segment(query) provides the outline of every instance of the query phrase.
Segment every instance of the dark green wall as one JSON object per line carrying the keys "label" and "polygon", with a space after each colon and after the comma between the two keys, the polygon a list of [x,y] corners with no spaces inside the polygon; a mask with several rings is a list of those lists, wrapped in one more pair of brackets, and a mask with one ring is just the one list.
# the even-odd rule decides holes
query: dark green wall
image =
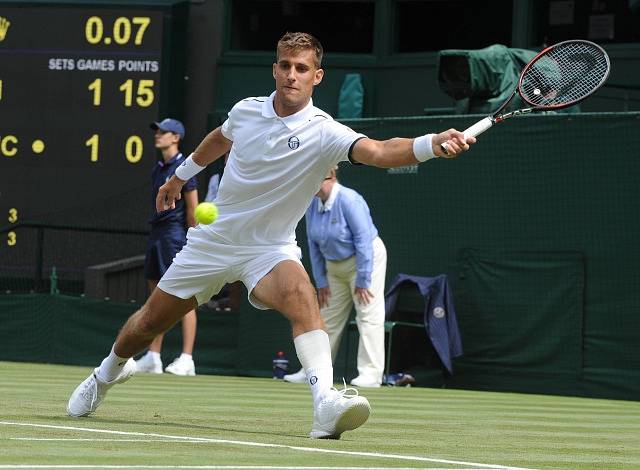
{"label": "dark green wall", "polygon": [[[366,55],[333,55],[328,52],[323,63],[325,71],[324,79],[314,92],[314,104],[337,118],[339,91],[346,73],[361,73],[365,94],[364,117],[413,116],[424,116],[428,114],[450,114],[450,112],[438,112],[438,108],[451,108],[456,103],[440,89],[437,80],[437,53],[407,54],[378,58]],[[236,102],[249,96],[262,96],[270,94],[274,88],[271,66],[275,59],[275,53],[247,53],[225,52],[218,61],[215,97],[215,105],[211,113],[221,118],[226,118],[226,114]],[[582,112],[599,112],[640,110],[640,45],[605,46],[611,58],[612,70],[607,83],[611,85],[636,86],[636,90],[615,88],[606,86],[579,106]]]}
{"label": "dark green wall", "polygon": [[[335,116],[337,107],[340,86],[346,73],[361,73],[365,90],[364,117],[435,115],[438,109],[454,107],[454,100],[440,90],[437,79],[437,49],[452,48],[475,49],[486,47],[495,42],[487,42],[491,34],[482,34],[472,31],[472,24],[466,29],[430,18],[425,20],[425,28],[449,39],[448,46],[435,49],[426,40],[414,37],[425,52],[395,53],[399,32],[407,25],[396,24],[396,0],[374,0],[375,8],[374,26],[371,41],[371,53],[337,53],[326,47],[323,67],[326,73],[322,84],[317,87],[314,99],[316,105]],[[211,114],[224,117],[234,103],[246,97],[269,94],[273,88],[271,66],[275,58],[275,39],[269,38],[269,44],[261,44],[261,50],[267,52],[233,49],[231,37],[237,33],[231,28],[234,23],[233,0],[224,2],[225,21],[220,32],[221,50],[216,62],[216,72],[214,103]],[[608,84],[635,88],[634,90],[606,87],[581,106],[582,111],[592,112],[640,110],[640,43],[620,43],[613,41],[597,40],[607,51],[611,58],[612,68]],[[513,0],[511,22],[493,26],[511,31],[510,40],[502,43],[508,47],[541,50],[542,42],[539,38],[548,20],[548,4],[535,0]],[[567,36],[571,32],[560,26],[554,33],[561,39],[549,38],[553,42],[571,38],[587,39],[586,34]],[[582,6],[576,23],[584,24],[586,7]],[[329,29],[325,23],[317,27],[323,32]],[[287,30],[294,31],[296,24],[288,24]],[[339,8],[334,6],[335,16],[340,15]],[[453,46],[460,43],[468,45],[464,47]],[[459,7],[451,1],[452,9]],[[331,3],[327,3],[327,8],[332,8]],[[286,19],[277,18],[286,24]],[[451,38],[453,30],[457,36]]]}
{"label": "dark green wall", "polygon": [[[479,143],[468,153],[454,160],[438,159],[416,167],[416,173],[398,173],[344,165],[338,174],[344,184],[360,191],[370,205],[373,217],[389,250],[389,278],[400,272],[429,276],[447,272],[453,285],[466,354],[460,364],[468,373],[461,383],[475,374],[493,389],[511,380],[494,378],[501,371],[513,377],[540,375],[558,391],[579,393],[595,389],[585,383],[602,383],[604,375],[617,382],[618,391],[640,390],[640,343],[636,340],[640,330],[640,249],[637,242],[640,237],[638,182],[640,137],[640,113],[621,114],[581,114],[566,116],[533,116],[504,123],[479,137]],[[351,125],[357,130],[378,138],[466,127],[472,118],[372,120]],[[531,345],[555,348],[546,363],[532,352]],[[499,350],[500,341],[511,336],[520,339],[521,351],[516,347]],[[557,366],[558,355],[570,358],[573,370]],[[570,254],[578,260],[557,268],[558,258]],[[547,319],[533,328],[531,323],[542,317]],[[570,334],[581,329],[579,339]]]}
{"label": "dark green wall", "polygon": [[[427,276],[448,274],[466,355],[455,361],[454,377],[440,377],[440,384],[452,387],[640,399],[640,232],[638,178],[640,174],[640,113],[527,116],[507,122],[484,133],[471,151],[454,160],[439,159],[397,171],[341,164],[338,174],[342,183],[363,193],[388,252],[388,284],[399,272]],[[1,295],[0,302],[1,341],[0,360],[25,360],[92,364],[107,352],[120,324],[136,306],[61,297]],[[202,372],[268,376],[274,352],[283,349],[296,365],[288,323],[276,313],[253,310],[244,299],[237,314],[201,312],[195,356]],[[354,129],[378,138],[440,130],[451,126],[463,128],[475,117],[360,120],[349,123]],[[168,359],[179,350],[179,328],[168,335],[165,352]],[[353,376],[353,341],[349,372],[342,369],[344,355],[337,358],[336,378]],[[307,267],[308,261],[303,223],[297,231]]]}

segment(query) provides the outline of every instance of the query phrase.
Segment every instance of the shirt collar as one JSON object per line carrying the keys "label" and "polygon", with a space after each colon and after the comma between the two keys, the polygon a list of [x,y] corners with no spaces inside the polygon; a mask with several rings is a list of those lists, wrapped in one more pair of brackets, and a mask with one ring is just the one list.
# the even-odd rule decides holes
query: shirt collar
{"label": "shirt collar", "polygon": [[296,113],[285,117],[279,117],[276,113],[273,104],[273,100],[276,93],[275,91],[263,102],[262,109],[262,116],[266,118],[276,118],[280,120],[291,130],[293,130],[309,119],[312,112],[313,104],[312,97],[305,107]]}
{"label": "shirt collar", "polygon": [[165,162],[161,154],[157,162],[160,167],[163,167],[167,165],[170,165],[182,158],[182,153],[178,152],[175,156],[170,159],[169,161]]}
{"label": "shirt collar", "polygon": [[324,204],[321,199],[318,197],[319,202],[318,207],[318,212],[323,212],[331,210],[333,205],[342,186],[337,182],[333,185],[330,195]]}

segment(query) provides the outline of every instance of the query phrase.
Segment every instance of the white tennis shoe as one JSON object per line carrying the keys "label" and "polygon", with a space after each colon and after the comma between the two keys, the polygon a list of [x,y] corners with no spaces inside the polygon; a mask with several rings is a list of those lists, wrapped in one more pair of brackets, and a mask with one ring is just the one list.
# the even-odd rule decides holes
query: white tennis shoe
{"label": "white tennis shoe", "polygon": [[360,375],[351,380],[350,384],[357,387],[364,388],[377,388],[381,387],[381,381],[372,377],[362,376],[364,375]]}
{"label": "white tennis shoe", "polygon": [[165,372],[181,376],[195,376],[195,365],[193,359],[187,358],[180,356],[165,368]]}
{"label": "white tennis shoe", "polygon": [[342,390],[337,391],[334,387],[325,395],[314,411],[314,415],[312,429],[310,433],[310,438],[321,439],[339,439],[343,432],[358,428],[366,422],[370,414],[371,410],[370,404],[366,398],[358,395],[358,390],[346,387]]}
{"label": "white tennis shoe", "polygon": [[159,374],[163,374],[163,368],[162,361],[153,357],[149,352],[148,352],[136,361],[137,372],[140,373]]}
{"label": "white tennis shoe", "polygon": [[284,375],[283,380],[292,383],[306,383],[307,381],[307,376],[304,370],[305,369],[300,369],[298,372],[291,374]]}
{"label": "white tennis shoe", "polygon": [[95,411],[104,399],[108,391],[113,385],[125,382],[136,373],[136,362],[131,357],[126,363],[123,369],[117,377],[112,382],[103,382],[97,376],[98,368],[94,369],[87,379],[86,379],[75,389],[70,398],[68,403],[67,410],[68,415],[74,417],[81,417],[86,416]]}

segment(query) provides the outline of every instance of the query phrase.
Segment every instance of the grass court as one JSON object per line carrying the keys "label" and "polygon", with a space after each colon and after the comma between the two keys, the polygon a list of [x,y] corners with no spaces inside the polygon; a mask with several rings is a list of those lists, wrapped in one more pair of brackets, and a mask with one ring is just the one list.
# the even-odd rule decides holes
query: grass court
{"label": "grass court", "polygon": [[251,469],[255,468],[300,469],[420,468],[425,469],[640,469],[640,402],[425,388],[380,388],[361,392],[371,401],[373,412],[368,422],[360,429],[343,434],[341,441],[308,439],[311,422],[311,401],[307,386],[268,379],[219,376],[176,377],[166,373],[160,376],[138,375],[125,384],[113,387],[104,403],[92,417],[77,419],[66,416],[66,401],[76,385],[88,375],[90,368],[37,364],[0,362],[0,469],[41,468]]}

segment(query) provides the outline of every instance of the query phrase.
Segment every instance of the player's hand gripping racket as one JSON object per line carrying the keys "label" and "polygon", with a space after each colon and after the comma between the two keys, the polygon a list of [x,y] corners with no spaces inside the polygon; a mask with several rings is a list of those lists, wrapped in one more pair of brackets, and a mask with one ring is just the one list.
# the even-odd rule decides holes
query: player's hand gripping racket
{"label": "player's hand gripping racket", "polygon": [[[491,115],[477,122],[464,131],[465,137],[476,136],[506,119],[537,111],[557,110],[574,105],[591,95],[603,85],[609,75],[610,63],[608,55],[600,46],[585,40],[568,40],[546,48],[531,60],[522,71],[516,88],[507,100]],[[502,114],[501,113],[513,99],[517,92],[529,107]],[[447,146],[444,142],[440,147],[447,154]]]}

